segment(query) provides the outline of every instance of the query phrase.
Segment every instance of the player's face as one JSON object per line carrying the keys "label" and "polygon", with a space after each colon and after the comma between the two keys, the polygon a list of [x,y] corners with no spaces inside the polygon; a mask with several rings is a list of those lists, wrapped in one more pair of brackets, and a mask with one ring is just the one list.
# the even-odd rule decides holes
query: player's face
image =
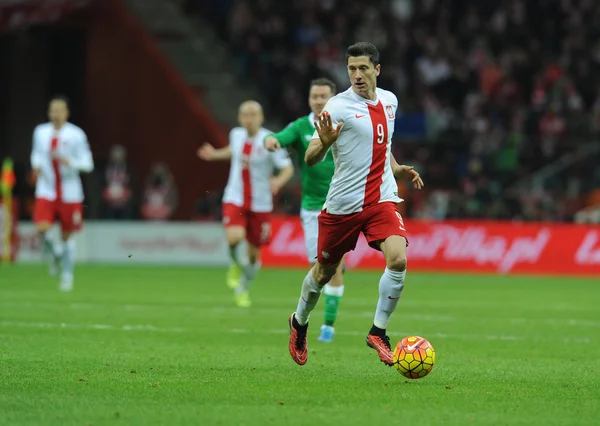
{"label": "player's face", "polygon": [[258,104],[253,103],[249,103],[244,105],[240,108],[238,117],[240,125],[246,129],[250,133],[254,134],[259,130],[263,123],[264,119],[262,110]]}
{"label": "player's face", "polygon": [[366,94],[374,93],[376,86],[376,81],[380,71],[380,65],[375,66],[370,60],[369,56],[360,56],[356,57],[349,57],[348,60],[347,67],[350,80],[354,91],[358,94],[364,97],[370,97]]}
{"label": "player's face", "polygon": [[323,86],[318,85],[314,85],[310,88],[309,97],[309,105],[311,110],[315,115],[319,115],[322,111],[327,101],[334,95],[330,86],[323,85]]}
{"label": "player's face", "polygon": [[68,119],[69,115],[69,111],[66,102],[59,100],[52,100],[49,105],[48,115],[50,122],[56,125],[61,125],[65,123]]}

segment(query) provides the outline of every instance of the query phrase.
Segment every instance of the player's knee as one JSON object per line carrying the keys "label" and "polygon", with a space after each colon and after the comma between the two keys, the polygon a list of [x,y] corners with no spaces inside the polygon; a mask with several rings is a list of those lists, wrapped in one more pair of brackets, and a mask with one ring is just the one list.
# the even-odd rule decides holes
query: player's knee
{"label": "player's knee", "polygon": [[36,224],[36,228],[39,233],[44,233],[48,231],[51,227],[51,224],[46,222],[42,223]]}
{"label": "player's knee", "polygon": [[331,279],[335,273],[336,268],[333,268],[317,264],[314,271],[314,276],[316,281],[322,286],[328,283]]}
{"label": "player's knee", "polygon": [[407,259],[405,253],[396,253],[388,257],[387,264],[387,268],[391,270],[400,272],[405,270],[407,265]]}
{"label": "player's knee", "polygon": [[245,239],[245,232],[243,228],[239,227],[230,227],[232,228],[226,230],[226,237],[227,241],[230,246],[236,246],[240,243]]}

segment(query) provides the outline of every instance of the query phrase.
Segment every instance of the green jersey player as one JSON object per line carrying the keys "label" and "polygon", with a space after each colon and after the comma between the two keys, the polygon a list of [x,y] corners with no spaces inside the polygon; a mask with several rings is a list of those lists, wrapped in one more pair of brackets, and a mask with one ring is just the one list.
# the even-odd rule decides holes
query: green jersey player
{"label": "green jersey player", "polygon": [[[334,171],[334,163],[331,151],[327,154],[323,162],[312,167],[308,167],[304,160],[305,152],[315,132],[314,122],[322,111],[326,103],[336,93],[336,86],[331,80],[324,78],[311,81],[309,93],[309,105],[312,112],[307,116],[299,118],[282,131],[266,137],[264,142],[266,150],[273,151],[278,149],[291,147],[295,149],[298,155],[302,181],[301,219],[305,237],[306,250],[308,261],[313,265],[317,258],[318,226],[318,217],[324,205]],[[320,331],[319,341],[326,342],[332,342],[334,334],[334,326],[340,301],[344,290],[341,265],[331,280],[324,288],[325,298],[325,322]]]}

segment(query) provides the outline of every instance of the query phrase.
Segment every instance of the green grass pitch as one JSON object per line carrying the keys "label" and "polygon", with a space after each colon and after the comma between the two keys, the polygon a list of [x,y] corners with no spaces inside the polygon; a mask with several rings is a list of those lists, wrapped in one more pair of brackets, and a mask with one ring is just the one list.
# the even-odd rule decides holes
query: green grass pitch
{"label": "green grass pitch", "polygon": [[59,294],[56,281],[47,275],[45,266],[0,265],[0,425],[249,425],[567,425],[597,425],[600,417],[600,279],[591,279],[422,274],[409,272],[403,297],[389,329],[393,342],[413,333],[427,338],[436,349],[437,363],[428,378],[410,381],[380,362],[363,340],[370,327],[377,298],[379,273],[349,271],[346,275],[346,293],[342,301],[334,344],[325,344],[315,341],[322,318],[322,304],[313,312],[309,334],[309,361],[303,368],[293,363],[287,351],[287,318],[295,307],[305,270],[261,270],[252,292],[254,306],[248,310],[237,309],[224,283],[224,269],[203,268],[78,266],[74,292]]}

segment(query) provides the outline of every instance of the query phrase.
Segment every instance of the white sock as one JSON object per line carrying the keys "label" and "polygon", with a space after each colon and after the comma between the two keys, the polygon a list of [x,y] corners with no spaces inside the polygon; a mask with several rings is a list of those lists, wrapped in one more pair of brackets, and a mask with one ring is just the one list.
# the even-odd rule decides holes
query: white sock
{"label": "white sock", "polygon": [[306,325],[308,321],[311,312],[318,302],[323,286],[320,286],[313,276],[311,268],[303,282],[301,294],[296,311],[295,318],[300,325]]}
{"label": "white sock", "polygon": [[236,288],[235,292],[238,293],[248,291],[253,281],[255,276],[260,269],[262,263],[258,262],[253,263],[248,263],[243,266],[243,272],[242,277],[240,281],[240,285]]}
{"label": "white sock", "polygon": [[44,251],[50,254],[53,258],[57,256],[56,252],[55,251],[53,240],[48,233],[49,232],[44,232],[39,234],[43,245]]}
{"label": "white sock", "polygon": [[342,297],[344,293],[344,285],[339,286],[335,287],[331,286],[329,283],[325,285],[324,289],[324,293],[331,296]]}
{"label": "white sock", "polygon": [[386,329],[389,323],[391,315],[395,310],[403,290],[406,273],[406,269],[402,272],[392,271],[386,268],[380,280],[379,287],[379,292],[380,294],[374,320],[374,325],[381,329]]}
{"label": "white sock", "polygon": [[68,240],[64,242],[62,258],[62,275],[68,277],[72,277],[74,268],[76,253],[76,245],[75,240],[72,235]]}
{"label": "white sock", "polygon": [[58,258],[62,258],[64,254],[66,243],[61,239],[59,239],[54,242],[53,247],[53,252],[57,259]]}

